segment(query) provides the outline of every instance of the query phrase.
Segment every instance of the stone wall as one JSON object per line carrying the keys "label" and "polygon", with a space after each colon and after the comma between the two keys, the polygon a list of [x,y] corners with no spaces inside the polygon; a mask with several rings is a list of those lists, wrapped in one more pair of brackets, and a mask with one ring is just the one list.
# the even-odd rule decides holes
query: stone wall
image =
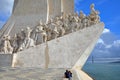
{"label": "stone wall", "polygon": [[13,55],[9,54],[0,54],[0,67],[11,67],[12,65],[12,63]]}
{"label": "stone wall", "polygon": [[66,14],[73,13],[74,11],[74,0],[62,0],[63,12]]}
{"label": "stone wall", "polygon": [[44,17],[46,16],[44,16],[47,12],[47,0],[33,0],[35,1],[31,0],[15,0],[13,11],[13,14],[16,16],[21,16],[25,15],[23,16],[27,15],[38,14]]}
{"label": "stone wall", "polygon": [[53,17],[57,16],[61,15],[61,0],[48,0],[49,6],[49,18],[55,18]]}

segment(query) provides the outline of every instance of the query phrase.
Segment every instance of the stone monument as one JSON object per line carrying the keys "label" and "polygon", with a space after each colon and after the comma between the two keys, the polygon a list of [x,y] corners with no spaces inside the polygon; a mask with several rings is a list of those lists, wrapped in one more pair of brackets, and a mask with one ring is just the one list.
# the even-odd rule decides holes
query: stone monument
{"label": "stone monument", "polygon": [[[94,9],[95,4],[91,4],[90,9],[90,15],[85,15],[83,11],[80,11],[80,14],[74,12],[74,0],[15,0],[12,14],[10,18],[0,31],[0,43],[1,41],[0,49],[0,53],[2,56],[6,54],[11,54],[12,56],[12,60],[8,61],[9,62],[2,60],[0,60],[0,63],[5,64],[11,65],[11,67],[32,67],[36,68],[36,67],[44,70],[57,69],[57,70],[60,74],[61,69],[70,69],[73,73],[73,80],[94,80],[82,71],[82,66],[83,67],[86,61],[95,45],[96,42],[100,36],[104,28],[104,23],[100,21],[99,13],[98,11]],[[59,77],[62,78],[57,80],[64,80],[64,77]],[[45,80],[48,78],[46,76]],[[54,79],[49,79],[52,80]]]}

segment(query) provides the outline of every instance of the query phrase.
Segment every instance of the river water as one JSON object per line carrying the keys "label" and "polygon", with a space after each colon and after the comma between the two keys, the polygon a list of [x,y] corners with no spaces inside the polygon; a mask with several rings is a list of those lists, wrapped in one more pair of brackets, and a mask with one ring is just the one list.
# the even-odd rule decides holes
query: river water
{"label": "river water", "polygon": [[120,63],[86,63],[84,67],[83,68],[84,71],[94,79],[97,80],[120,80]]}

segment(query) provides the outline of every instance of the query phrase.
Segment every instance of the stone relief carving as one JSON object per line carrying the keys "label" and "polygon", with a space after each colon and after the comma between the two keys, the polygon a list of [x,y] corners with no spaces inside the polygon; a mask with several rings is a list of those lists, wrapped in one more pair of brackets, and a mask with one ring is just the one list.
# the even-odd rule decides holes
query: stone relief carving
{"label": "stone relief carving", "polygon": [[20,30],[22,31],[17,34],[17,40],[16,38],[18,46],[17,52],[18,51],[24,50],[21,48],[23,48],[23,44],[25,37],[25,30],[23,29]]}
{"label": "stone relief carving", "polygon": [[30,47],[34,47],[35,46],[34,41],[30,36],[31,36],[32,29],[29,28],[31,27],[27,27],[25,31],[24,30],[25,36],[24,41],[23,42],[19,48],[18,51],[20,51],[26,49]]}
{"label": "stone relief carving", "polygon": [[40,21],[39,25],[37,26],[36,27],[34,31],[34,40],[36,45],[42,43],[43,43],[44,39],[43,41],[43,37],[45,33],[44,28],[44,24]]}
{"label": "stone relief carving", "polygon": [[13,38],[11,40],[11,44],[13,48],[13,53],[17,52],[17,51],[19,47],[18,43],[17,39],[18,41],[17,34],[15,34]]}
{"label": "stone relief carving", "polygon": [[90,7],[91,12],[89,16],[90,20],[90,24],[92,25],[100,22],[99,11],[95,10],[94,5],[95,4],[91,4]]}
{"label": "stone relief carving", "polygon": [[3,48],[2,46],[3,50],[4,53],[8,53],[12,54],[13,52],[13,47],[11,45],[10,40],[10,36],[8,35],[4,35],[3,38]]}
{"label": "stone relief carving", "polygon": [[99,11],[95,10],[94,5],[95,4],[91,4],[90,7],[90,13],[87,17],[83,12],[84,11],[80,11],[80,14],[77,13],[79,12],[77,12],[73,14],[69,13],[69,14],[59,16],[55,18],[49,19],[47,23],[43,23],[41,20],[39,23],[34,29],[29,28],[31,27],[26,27],[26,29],[21,29],[21,30],[18,34],[17,32],[11,40],[9,35],[4,35],[3,39],[3,43],[2,46],[3,46],[1,50],[5,53],[14,53],[20,51],[21,51],[30,47],[34,47],[34,46],[45,42],[45,43],[50,40],[63,36],[72,32],[74,32],[80,29],[82,29],[98,23],[100,22]]}

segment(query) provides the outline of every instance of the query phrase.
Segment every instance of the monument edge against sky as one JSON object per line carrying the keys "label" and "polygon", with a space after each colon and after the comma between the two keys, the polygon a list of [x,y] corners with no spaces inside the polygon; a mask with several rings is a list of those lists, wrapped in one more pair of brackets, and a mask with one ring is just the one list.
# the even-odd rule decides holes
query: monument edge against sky
{"label": "monument edge against sky", "polygon": [[[93,80],[85,74],[86,73],[81,74],[83,65],[84,65],[91,52],[94,47],[96,42],[100,36],[104,28],[104,23],[100,22],[99,12],[98,11],[94,9],[94,4],[91,4],[90,8],[91,10],[90,14],[86,16],[81,10],[79,15],[76,13],[74,13],[74,0],[15,0],[12,15],[0,31],[1,33],[0,38],[3,43],[4,43],[1,50],[1,52],[3,48],[3,53],[2,55],[10,54],[12,55],[11,62],[2,60],[1,61],[0,63],[6,64],[10,64],[11,67],[36,67],[44,69],[55,68],[59,69],[62,68],[66,69],[66,68],[70,69],[76,73],[77,80],[81,80],[82,77],[83,79],[84,80]],[[41,42],[37,41],[41,39]],[[8,60],[10,59],[5,59]]]}

